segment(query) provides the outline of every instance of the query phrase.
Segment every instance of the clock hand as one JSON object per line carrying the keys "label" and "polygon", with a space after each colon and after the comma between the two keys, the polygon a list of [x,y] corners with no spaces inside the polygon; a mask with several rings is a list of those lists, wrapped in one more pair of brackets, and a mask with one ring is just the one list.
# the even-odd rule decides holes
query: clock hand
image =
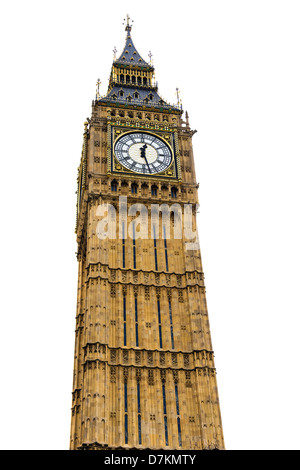
{"label": "clock hand", "polygon": [[146,161],[148,168],[150,174],[151,172],[146,156],[144,157]]}
{"label": "clock hand", "polygon": [[141,158],[146,158],[145,154],[146,152],[147,144],[144,144],[143,147],[140,148],[141,154]]}
{"label": "clock hand", "polygon": [[146,153],[147,144],[144,145],[144,146],[140,148],[141,152],[141,158],[144,158],[148,167],[149,173],[151,173],[151,172],[148,161],[147,162]]}

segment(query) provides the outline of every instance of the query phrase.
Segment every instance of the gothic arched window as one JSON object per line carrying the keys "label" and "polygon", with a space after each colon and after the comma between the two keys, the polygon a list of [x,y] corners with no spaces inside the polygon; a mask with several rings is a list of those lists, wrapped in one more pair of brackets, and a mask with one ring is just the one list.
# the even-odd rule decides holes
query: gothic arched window
{"label": "gothic arched window", "polygon": [[157,191],[158,187],[155,185],[154,184],[151,188],[151,192],[152,196],[157,196]]}
{"label": "gothic arched window", "polygon": [[112,191],[116,192],[117,190],[118,185],[116,180],[113,180],[111,183],[111,191]]}
{"label": "gothic arched window", "polygon": [[173,198],[177,198],[177,192],[178,192],[177,188],[173,187],[171,189],[171,197]]}
{"label": "gothic arched window", "polygon": [[137,191],[138,187],[136,183],[133,183],[131,186],[131,190],[132,194],[137,194]]}

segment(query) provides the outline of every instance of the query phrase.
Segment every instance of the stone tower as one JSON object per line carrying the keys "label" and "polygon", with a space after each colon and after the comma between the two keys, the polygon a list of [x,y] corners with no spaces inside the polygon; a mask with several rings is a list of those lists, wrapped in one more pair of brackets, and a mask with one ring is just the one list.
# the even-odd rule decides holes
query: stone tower
{"label": "stone tower", "polygon": [[127,18],[125,47],[119,58],[114,58],[106,97],[98,94],[92,104],[92,114],[84,126],[82,154],[78,174],[76,233],[78,246],[78,287],[70,449],[224,449],[224,444],[214,361],[206,301],[205,286],[196,226],[197,188],[192,143],[193,131],[190,127],[187,112],[183,121],[181,104],[171,105],[160,97],[154,77],[154,66],[141,57],[132,40],[130,19]]}

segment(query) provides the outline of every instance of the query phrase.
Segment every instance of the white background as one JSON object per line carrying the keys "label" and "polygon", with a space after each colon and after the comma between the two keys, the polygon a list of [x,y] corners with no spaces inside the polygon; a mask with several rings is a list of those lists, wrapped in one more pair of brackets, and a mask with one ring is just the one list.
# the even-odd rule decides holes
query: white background
{"label": "white background", "polygon": [[76,179],[82,144],[83,123],[90,114],[98,76],[102,80],[101,95],[106,93],[115,45],[121,54],[125,40],[123,20],[128,12],[134,20],[132,36],[139,53],[147,60],[151,48],[161,96],[171,103],[176,103],[175,89],[179,86],[184,110],[188,110],[191,127],[198,130],[193,139],[200,199],[199,229],[226,447],[230,449],[299,449],[299,401],[300,391],[299,368],[299,239],[299,173],[300,75],[299,56],[300,34],[300,3],[292,0],[130,1],[103,2],[90,0],[15,1],[1,3],[0,20],[1,50],[1,185],[1,427],[0,445],[2,449],[68,449],[73,365],[77,270],[75,234]]}

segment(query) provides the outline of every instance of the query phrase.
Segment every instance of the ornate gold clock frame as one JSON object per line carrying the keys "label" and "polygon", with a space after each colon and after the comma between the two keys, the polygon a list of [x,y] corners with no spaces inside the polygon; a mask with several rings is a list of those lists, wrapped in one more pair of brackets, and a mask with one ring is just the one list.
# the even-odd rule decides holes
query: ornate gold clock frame
{"label": "ornate gold clock frame", "polygon": [[166,125],[160,126],[158,123],[153,126],[148,124],[144,124],[139,121],[131,122],[127,121],[125,125],[117,120],[111,121],[111,110],[108,108],[107,137],[107,171],[108,175],[118,174],[126,176],[129,178],[137,178],[137,173],[126,168],[118,161],[114,153],[114,145],[121,135],[135,131],[142,131],[158,137],[163,140],[170,149],[172,154],[172,163],[165,171],[151,175],[138,174],[138,178],[158,178],[161,180],[175,180],[182,182],[181,175],[178,139],[178,133],[176,123],[173,128]]}

